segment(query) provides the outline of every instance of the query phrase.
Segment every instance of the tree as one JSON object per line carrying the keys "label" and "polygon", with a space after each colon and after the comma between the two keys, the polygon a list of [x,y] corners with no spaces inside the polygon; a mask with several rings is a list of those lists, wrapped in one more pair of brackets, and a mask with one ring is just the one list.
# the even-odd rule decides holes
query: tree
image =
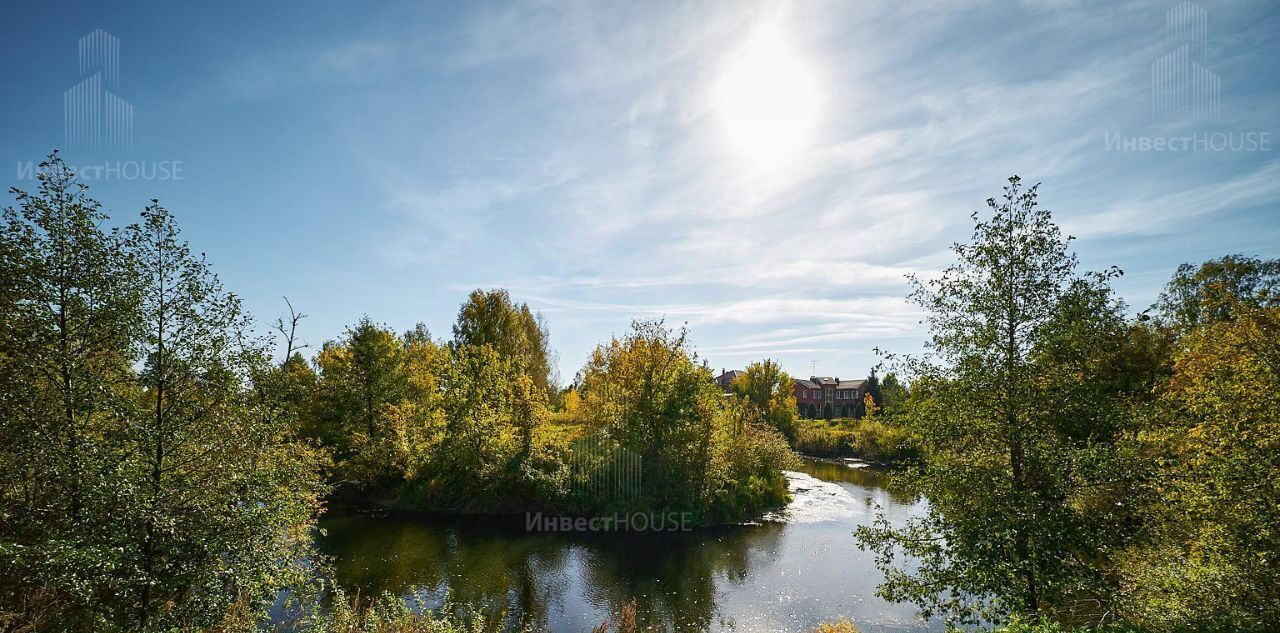
{"label": "tree", "polygon": [[743,398],[726,399],[704,363],[700,363],[688,344],[687,329],[671,330],[661,321],[636,321],[626,335],[598,346],[579,375],[578,390],[586,426],[642,458],[644,500],[652,507],[688,510],[707,521],[740,519],[762,509],[785,503],[787,496],[786,480],[781,471],[793,458],[784,437],[763,418],[761,409]]}
{"label": "tree", "polygon": [[[1036,186],[1024,189],[1014,176],[1000,200],[987,200],[993,216],[982,222],[975,212],[973,240],[953,246],[958,260],[932,281],[913,279],[912,299],[928,312],[930,356],[901,363],[913,374],[912,405],[905,422],[921,440],[926,464],[907,478],[907,484],[930,500],[928,516],[894,527],[881,516],[873,526],[857,530],[861,545],[873,549],[888,578],[878,591],[888,599],[915,601],[926,616],[937,613],[952,621],[998,620],[1013,612],[1033,621],[1102,581],[1089,561],[1098,560],[1121,533],[1107,504],[1096,501],[1117,474],[1114,443],[1119,432],[1111,381],[1104,379],[1111,363],[1107,354],[1125,334],[1121,305],[1111,297],[1108,280],[1119,271],[1078,275],[1076,258],[1048,212],[1036,205]],[[918,558],[918,567],[908,570],[892,566],[898,552]]]}
{"label": "tree", "polygon": [[733,392],[754,407],[760,417],[768,421],[770,425],[790,439],[794,440],[797,405],[794,397],[793,380],[775,361],[767,359],[763,361],[749,364],[741,375],[736,378],[731,386]]}
{"label": "tree", "polygon": [[881,384],[882,404],[882,412],[886,415],[896,415],[905,407],[908,394],[906,386],[901,383],[895,373],[889,372],[885,376]]}
{"label": "tree", "polygon": [[133,274],[118,235],[100,229],[107,217],[55,152],[39,165],[37,193],[13,189],[19,208],[5,208],[0,246],[0,575],[15,582],[7,598],[20,599],[23,591],[49,591],[63,621],[89,624],[88,613],[75,611],[92,602],[94,594],[115,592],[124,562],[95,536],[118,531],[116,508],[121,501],[116,481],[128,448],[117,442],[133,387],[130,346],[137,296]]}
{"label": "tree", "polygon": [[1204,263],[1197,267],[1189,263],[1181,264],[1154,306],[1163,321],[1181,332],[1185,332],[1202,323],[1225,320],[1231,316],[1235,301],[1266,307],[1280,306],[1280,259],[1265,260],[1239,255],[1228,255]]}
{"label": "tree", "polygon": [[[435,491],[449,504],[474,506],[500,498],[508,465],[517,454],[519,445],[513,432],[518,419],[515,409],[516,384],[522,376],[514,368],[512,360],[502,356],[490,345],[461,345],[454,348],[448,365],[441,377],[443,396],[444,436],[435,460]],[[527,422],[531,435],[538,412],[531,409],[535,405],[527,398],[522,404],[529,408]]]}
{"label": "tree", "polygon": [[695,507],[705,484],[705,465],[709,462],[712,423],[719,397],[709,370],[698,364],[687,344],[687,330],[671,331],[661,321],[637,321],[626,336],[597,347],[581,373],[580,389],[590,426],[605,431],[626,449],[642,457],[645,489],[656,497],[683,507]]}
{"label": "tree", "polygon": [[521,456],[528,456],[532,451],[533,437],[536,430],[542,425],[546,411],[545,394],[535,386],[531,378],[525,375],[516,377],[513,393],[514,423],[519,433],[521,446]]}
{"label": "tree", "polygon": [[258,365],[270,357],[247,333],[249,322],[236,297],[224,291],[202,257],[192,256],[169,211],[154,201],[142,214],[143,223],[129,227],[127,240],[138,271],[143,296],[137,315],[142,338],[138,343],[144,361],[140,378],[142,388],[126,429],[134,455],[120,485],[131,492],[122,511],[131,528],[123,533],[133,570],[126,602],[133,602],[134,624],[141,629],[209,626],[235,602],[245,602],[253,612],[262,614],[289,581],[303,577],[309,527],[316,513],[315,456],[303,446],[290,442],[290,431],[265,412],[249,385]]}
{"label": "tree", "polygon": [[1145,451],[1155,456],[1158,470],[1149,482],[1144,511],[1147,520],[1142,539],[1121,558],[1123,607],[1130,619],[1157,630],[1215,630],[1270,631],[1280,627],[1280,481],[1280,307],[1261,307],[1245,301],[1229,301],[1216,319],[1203,322],[1181,339],[1169,382],[1161,388],[1157,424],[1143,435]]}
{"label": "tree", "polygon": [[402,403],[411,393],[411,380],[405,364],[405,345],[395,332],[365,317],[347,329],[342,339],[325,343],[316,358],[320,376],[314,418],[308,432],[334,451],[340,480],[360,485],[387,484],[400,475],[393,466],[394,437],[389,428],[389,412],[391,407]]}
{"label": "tree", "polygon": [[884,404],[884,398],[882,390],[881,382],[874,367],[866,380],[866,394],[871,396],[877,408],[882,408]]}
{"label": "tree", "polygon": [[287,297],[283,297],[289,311],[289,318],[287,322],[284,317],[278,317],[273,327],[281,336],[285,343],[283,358],[288,359],[308,346],[298,340],[297,333],[298,326],[307,315],[297,312]]}
{"label": "tree", "polygon": [[511,359],[520,372],[530,377],[536,387],[542,390],[548,399],[554,395],[553,363],[555,359],[549,343],[549,331],[540,315],[535,315],[526,304],[515,304],[506,290],[500,289],[485,291],[477,289],[471,293],[461,307],[453,331],[454,345],[491,345],[502,357]]}
{"label": "tree", "polygon": [[260,380],[275,369],[266,348],[250,334],[237,298],[223,291],[202,258],[192,257],[169,213],[153,201],[140,224],[109,234],[99,228],[108,219],[55,154],[41,166],[39,193],[16,192],[21,210],[6,209],[0,256],[0,420],[0,576],[7,582],[0,603],[10,627],[79,630],[147,630],[200,629],[220,621],[233,603],[251,619],[261,617],[282,589],[308,575],[305,563],[319,493],[315,454],[293,440],[290,426],[275,406],[274,381]]}

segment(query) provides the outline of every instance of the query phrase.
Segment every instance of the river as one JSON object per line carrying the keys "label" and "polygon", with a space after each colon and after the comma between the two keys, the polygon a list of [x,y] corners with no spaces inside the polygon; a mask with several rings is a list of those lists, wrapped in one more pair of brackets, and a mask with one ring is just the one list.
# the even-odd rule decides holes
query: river
{"label": "river", "polygon": [[508,627],[573,633],[589,631],[634,598],[643,617],[658,618],[679,631],[799,632],[844,615],[864,632],[944,630],[940,622],[920,623],[911,606],[884,602],[873,594],[881,578],[870,553],[859,550],[851,533],[856,526],[870,523],[879,505],[894,524],[923,512],[923,505],[893,495],[883,487],[883,474],[871,468],[805,459],[799,472],[788,472],[794,500],[785,510],[768,515],[758,524],[664,533],[530,532],[522,519],[408,517],[329,514],[322,521],[321,550],[332,556],[338,583],[367,594],[389,592],[410,597],[419,607],[437,608],[447,593],[455,603],[474,605],[503,616]]}

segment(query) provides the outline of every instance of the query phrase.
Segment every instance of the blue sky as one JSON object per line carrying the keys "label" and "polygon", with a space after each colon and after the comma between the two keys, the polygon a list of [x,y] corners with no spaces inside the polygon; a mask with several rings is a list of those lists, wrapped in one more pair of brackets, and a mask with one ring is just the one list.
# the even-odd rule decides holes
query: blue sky
{"label": "blue sky", "polygon": [[[284,294],[306,314],[302,336],[316,346],[365,314],[401,330],[424,321],[436,335],[447,335],[459,303],[470,288],[501,286],[546,315],[567,382],[593,346],[642,317],[689,323],[695,345],[716,370],[771,356],[796,375],[862,376],[874,362],[872,347],[916,352],[925,338],[916,310],[904,302],[906,273],[930,274],[948,262],[947,246],[969,236],[969,216],[1014,173],[1041,183],[1041,201],[1074,236],[1085,268],[1119,265],[1126,273],[1116,287],[1136,310],[1149,304],[1177,264],[1233,253],[1280,257],[1280,45],[1280,6],[1273,2],[1202,2],[1208,33],[1196,61],[1220,79],[1219,112],[1210,120],[1153,114],[1152,64],[1179,44],[1168,39],[1165,1],[1126,4],[1055,2],[540,3],[203,3],[14,3],[0,25],[0,174],[21,187],[22,166],[58,146],[72,165],[180,163],[181,179],[98,178],[91,189],[119,221],[130,220],[154,196],[178,213],[185,235],[264,324],[282,312]],[[134,105],[133,147],[67,148],[62,93],[81,80],[76,41],[98,28],[120,40],[119,96]],[[1107,140],[1195,136],[1254,146],[1155,151],[1107,147]]]}

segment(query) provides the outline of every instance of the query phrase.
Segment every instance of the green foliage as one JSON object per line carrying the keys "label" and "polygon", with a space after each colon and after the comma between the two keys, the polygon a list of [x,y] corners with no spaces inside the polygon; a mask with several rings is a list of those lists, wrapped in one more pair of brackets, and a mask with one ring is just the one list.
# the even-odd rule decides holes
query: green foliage
{"label": "green foliage", "polygon": [[[426,425],[426,420],[415,419],[416,410],[402,405],[416,389],[430,390],[430,383],[415,385],[410,369],[411,359],[404,341],[388,328],[378,326],[366,317],[347,329],[342,340],[326,342],[316,358],[319,376],[311,415],[302,428],[331,450],[335,460],[335,482],[356,487],[387,487],[403,481],[411,458],[405,451],[402,423],[407,419]],[[418,360],[429,366],[435,351],[432,342],[419,342]],[[420,381],[432,375],[427,373],[416,376]]]}
{"label": "green foliage", "polygon": [[741,518],[753,512],[786,502],[786,483],[781,471],[792,459],[783,437],[771,428],[760,409],[746,401],[726,404],[709,371],[689,349],[686,330],[671,331],[661,321],[637,321],[627,335],[597,347],[580,375],[583,418],[589,427],[618,441],[621,447],[642,457],[644,492],[651,507],[688,509],[709,521]]}
{"label": "green foliage", "polygon": [[260,618],[280,590],[303,578],[320,487],[315,473],[319,456],[294,440],[286,370],[271,367],[267,347],[251,335],[237,299],[223,290],[205,262],[180,241],[172,215],[155,201],[142,213],[142,222],[110,236],[97,228],[105,219],[55,154],[42,167],[39,194],[16,192],[20,209],[6,211],[3,275],[7,281],[2,307],[3,444],[0,455],[0,577],[4,584],[0,605],[12,626],[91,630],[165,630],[214,626],[234,605],[249,618]]}
{"label": "green foliage", "polygon": [[278,629],[308,633],[496,633],[504,629],[501,625],[472,607],[454,605],[449,601],[434,611],[418,611],[403,597],[385,594],[368,599],[357,593],[350,595],[340,587],[332,586],[328,594],[313,582],[301,588],[303,592],[293,595],[287,605],[289,616],[279,623]]}
{"label": "green foliage", "polygon": [[717,418],[713,426],[712,458],[707,467],[710,502],[706,506],[705,515],[710,522],[736,521],[756,515],[762,510],[784,505],[789,498],[787,481],[781,470],[793,467],[795,458],[785,437],[763,418],[759,410],[746,407],[735,407],[731,405],[717,412]]}
{"label": "green foliage", "polygon": [[1144,539],[1124,553],[1122,603],[1130,619],[1160,630],[1213,630],[1266,631],[1280,628],[1280,403],[1280,308],[1234,301],[1217,321],[1206,321],[1181,338],[1170,381],[1162,390],[1155,425],[1141,436],[1144,449],[1155,458],[1158,469],[1149,484]]}
{"label": "green foliage", "polygon": [[884,415],[893,417],[901,413],[906,405],[909,394],[906,385],[900,382],[895,373],[890,372],[885,375],[880,387],[881,397],[880,407]]}
{"label": "green foliage", "polygon": [[884,407],[884,398],[881,381],[874,367],[868,376],[866,380],[865,390],[866,394],[871,396],[872,400],[878,409]]}
{"label": "green foliage", "polygon": [[346,497],[361,503],[391,503],[421,509],[508,510],[556,499],[564,483],[563,443],[541,432],[547,417],[545,393],[522,369],[518,357],[504,356],[496,344],[436,344],[421,326],[401,336],[364,318],[340,340],[327,343],[316,359],[320,375],[311,415],[302,427],[331,451],[335,460],[334,479],[348,486]]}
{"label": "green foliage", "polygon": [[513,363],[520,374],[528,376],[548,399],[555,394],[554,356],[549,343],[549,332],[541,316],[534,314],[526,304],[515,304],[505,289],[485,291],[478,289],[471,293],[461,307],[453,331],[455,345],[480,346],[485,345],[493,347],[499,355]]}
{"label": "green foliage", "polygon": [[772,426],[790,440],[794,440],[796,414],[797,408],[793,390],[793,380],[774,360],[766,360],[749,364],[744,371],[731,386],[734,394],[745,399],[748,404],[754,408],[757,415],[765,419]]}
{"label": "green foliage", "polygon": [[859,629],[854,624],[843,618],[834,623],[824,623],[815,628],[813,633],[859,633]]}
{"label": "green foliage", "polygon": [[696,507],[696,500],[706,488],[706,464],[710,462],[713,424],[721,396],[713,383],[709,370],[699,365],[688,348],[686,330],[672,332],[660,322],[637,322],[624,338],[616,338],[596,348],[581,373],[580,387],[586,419],[592,428],[602,430],[620,443],[623,448],[641,456],[644,462],[645,493],[680,507]]}
{"label": "green foliage", "polygon": [[[345,498],[372,504],[455,511],[608,509],[610,501],[572,495],[574,449],[592,437],[642,458],[644,509],[690,510],[703,522],[734,521],[786,502],[792,444],[804,453],[904,462],[898,484],[929,499],[927,515],[894,525],[882,517],[856,533],[887,574],[881,596],[918,603],[923,614],[1012,633],[1280,630],[1280,261],[1233,256],[1178,269],[1156,306],[1157,318],[1127,321],[1108,284],[1117,271],[1080,275],[1068,242],[1015,176],[969,243],[955,246],[957,262],[934,281],[916,283],[912,298],[930,314],[929,356],[895,359],[897,372],[869,376],[866,416],[855,420],[796,420],[791,379],[772,361],[751,364],[725,397],[680,331],[648,321],[596,348],[573,387],[555,389],[546,323],[502,290],[472,292],[460,310],[452,342],[436,342],[422,324],[401,335],[364,317],[307,361],[293,344],[299,313],[276,324],[286,342],[279,362],[201,256],[192,255],[170,212],[152,200],[138,224],[108,233],[106,216],[55,154],[41,166],[38,192],[14,191],[18,206],[4,210],[0,248],[0,628],[39,630],[245,630],[257,628],[282,589],[293,589],[292,631],[495,631],[496,620],[460,605],[421,615],[393,596],[362,602],[324,584],[311,543],[326,471]],[[617,630],[635,630],[634,608],[619,615]],[[855,630],[845,621],[818,630]],[[1055,622],[1109,622],[1079,628]]]}
{"label": "green foliage", "polygon": [[797,429],[795,447],[802,454],[820,457],[850,457],[881,462],[899,462],[919,457],[917,442],[906,427],[895,421],[881,417],[872,418],[819,420],[801,420]]}
{"label": "green foliage", "polygon": [[1201,324],[1230,319],[1233,302],[1243,302],[1253,305],[1271,307],[1280,306],[1280,259],[1265,260],[1238,255],[1228,255],[1223,257],[1205,262],[1198,267],[1188,263],[1181,264],[1154,306],[1162,320],[1181,332],[1186,332]]}
{"label": "green foliage", "polygon": [[[127,428],[137,385],[130,364],[134,356],[131,347],[139,298],[123,239],[99,229],[106,217],[55,153],[40,166],[38,193],[13,190],[19,207],[5,209],[0,255],[0,484],[0,578],[6,590],[0,592],[0,609],[43,613],[49,619],[73,618],[88,623],[102,623],[90,610],[121,586],[126,560],[114,542],[92,537],[94,533],[113,535],[121,528],[114,508],[123,500],[114,480],[130,447],[113,438]],[[27,600],[50,607],[23,607]]]}
{"label": "green foliage", "polygon": [[1008,624],[994,629],[995,633],[1141,633],[1145,630],[1122,623],[1111,623],[1095,625],[1068,625],[1056,622],[1031,622],[1019,617],[1014,616]]}
{"label": "green foliage", "polygon": [[[931,332],[929,349],[937,358],[909,359],[902,364],[913,374],[911,406],[904,421],[920,440],[925,466],[904,476],[907,484],[930,500],[928,516],[895,526],[880,518],[874,526],[858,529],[860,544],[874,551],[888,578],[878,592],[887,599],[915,601],[925,615],[939,615],[950,621],[971,623],[1018,614],[1034,621],[1080,595],[1102,590],[1102,578],[1090,561],[1102,560],[1125,534],[1117,514],[1096,501],[1123,475],[1116,443],[1125,422],[1124,408],[1111,406],[1117,399],[1108,353],[1125,334],[1122,306],[1109,295],[1108,274],[1076,275],[1076,259],[1046,210],[1036,207],[1036,188],[1023,189],[1015,176],[1000,200],[988,200],[993,217],[976,223],[972,242],[955,245],[957,261],[935,280],[916,283],[912,298],[927,311]],[[894,565],[902,553],[918,561],[909,568]]]}

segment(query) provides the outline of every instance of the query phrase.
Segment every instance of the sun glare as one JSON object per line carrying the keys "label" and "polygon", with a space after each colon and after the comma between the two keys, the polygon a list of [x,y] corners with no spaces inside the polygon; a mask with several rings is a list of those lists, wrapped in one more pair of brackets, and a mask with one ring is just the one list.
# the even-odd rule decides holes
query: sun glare
{"label": "sun glare", "polygon": [[724,130],[731,151],[750,163],[762,166],[772,166],[791,158],[808,143],[820,113],[821,91],[813,66],[794,49],[774,24],[756,29],[740,49],[732,55],[715,88],[714,106]]}

